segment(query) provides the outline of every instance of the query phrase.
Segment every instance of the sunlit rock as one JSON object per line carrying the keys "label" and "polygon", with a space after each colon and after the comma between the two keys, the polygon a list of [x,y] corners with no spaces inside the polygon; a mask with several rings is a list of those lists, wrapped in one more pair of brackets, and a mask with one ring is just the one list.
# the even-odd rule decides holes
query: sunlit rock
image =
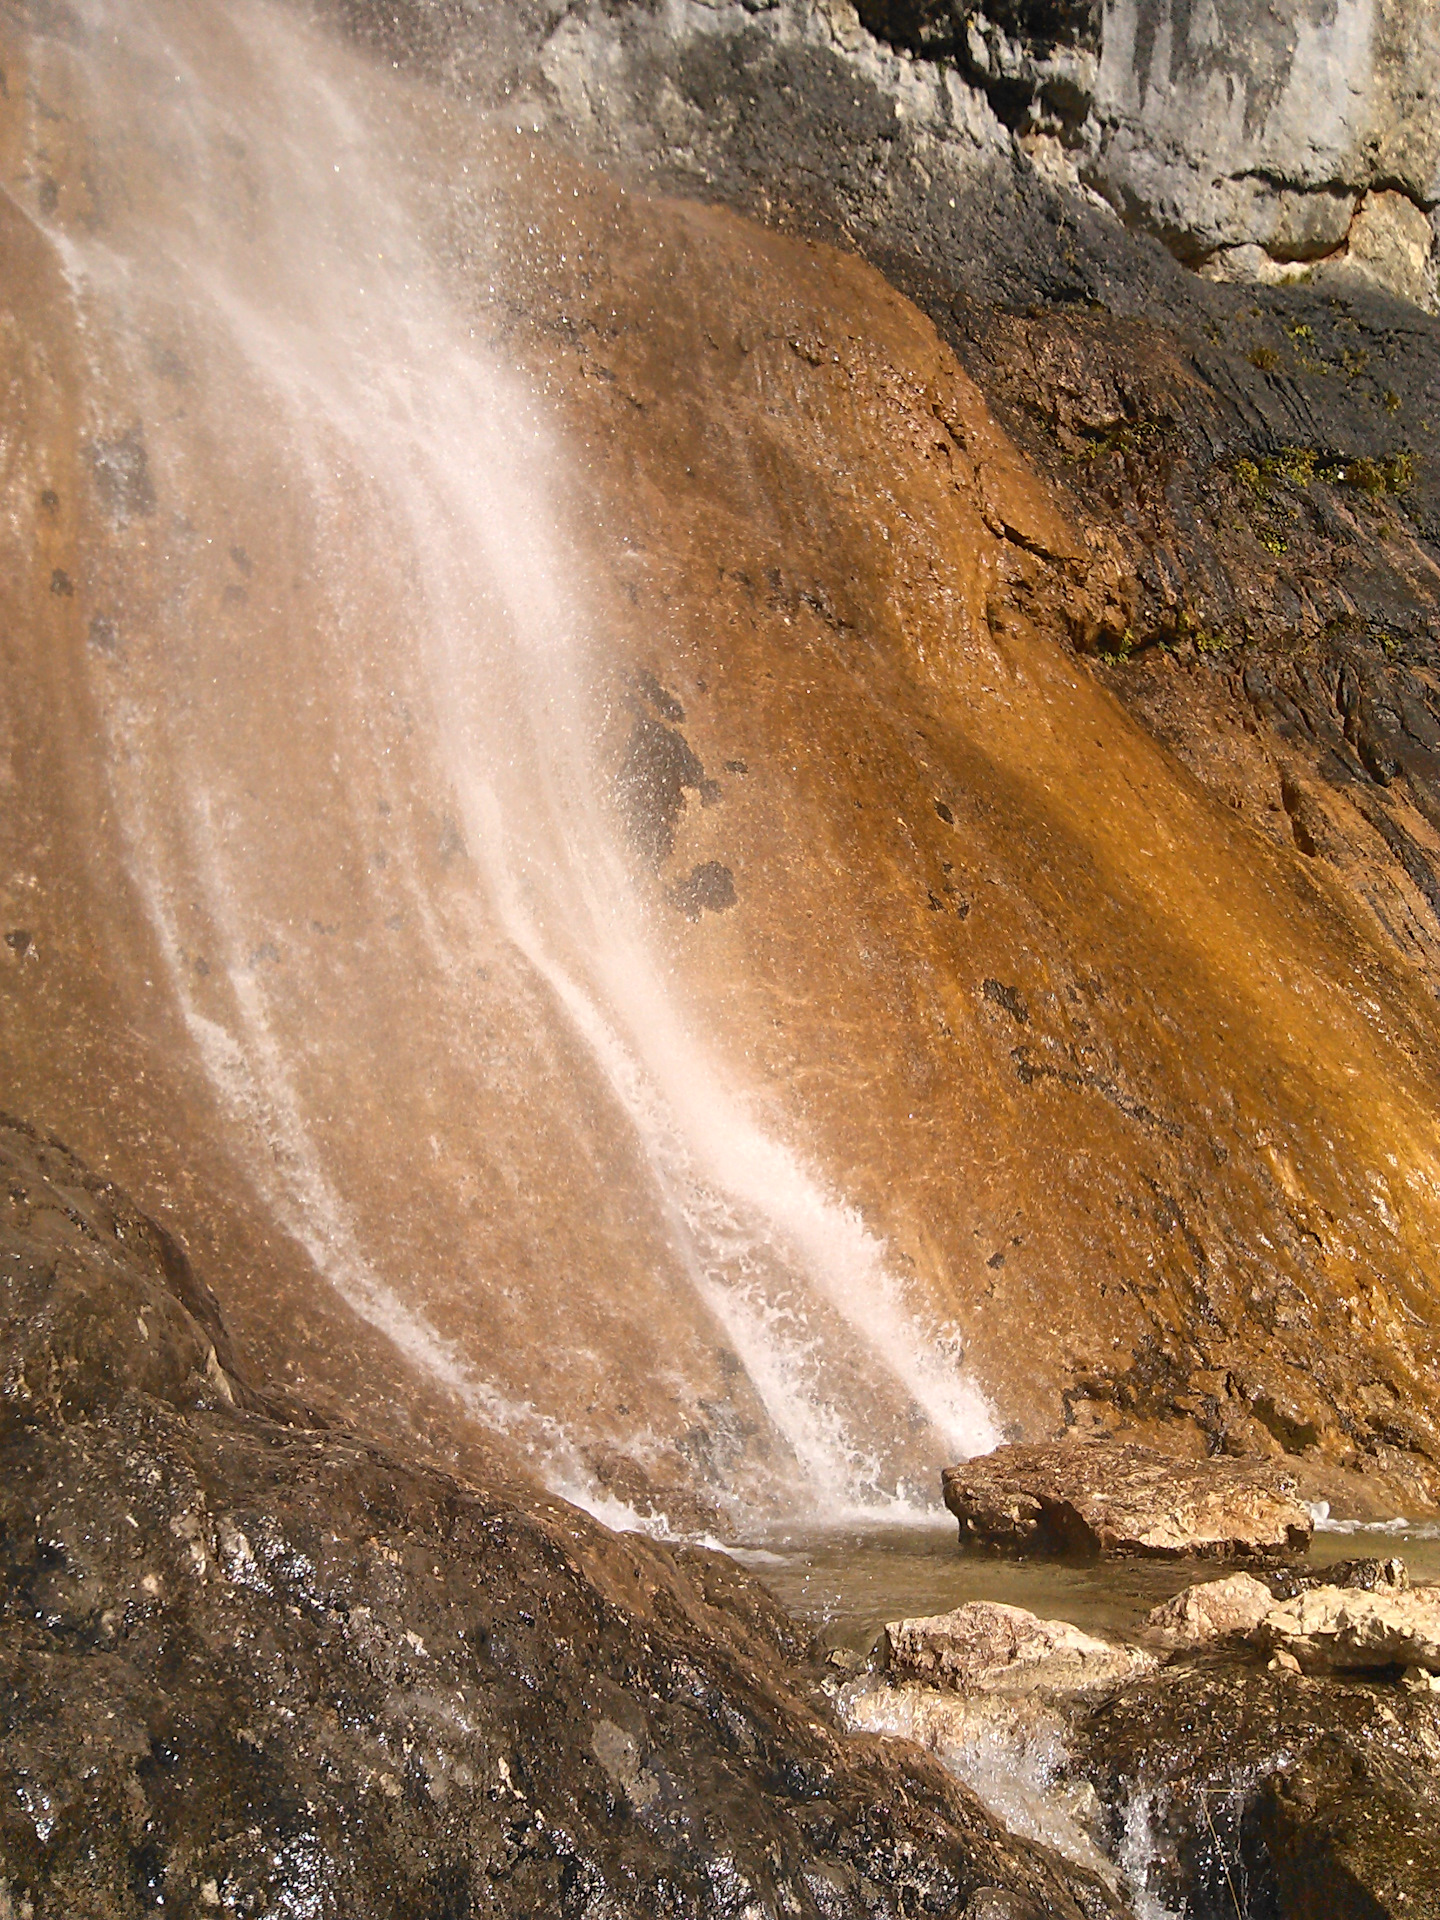
{"label": "sunlit rock", "polygon": [[881,1734],[923,1747],[1014,1831],[1047,1845],[1114,1886],[1119,1878],[1101,1843],[1106,1814],[1093,1784],[1080,1773],[1070,1774],[1069,1723],[1062,1703],[1038,1693],[964,1694],[911,1681],[896,1684],[884,1676],[872,1675],[848,1683],[838,1691],[837,1706],[842,1724],[855,1733]]}
{"label": "sunlit rock", "polygon": [[944,1615],[890,1622],[883,1638],[888,1669],[894,1674],[966,1692],[1034,1692],[1043,1695],[1085,1691],[1117,1685],[1154,1667],[1155,1657],[1139,1648],[1098,1638],[1065,1621],[1042,1619],[1020,1607],[974,1600]]}
{"label": "sunlit rock", "polygon": [[1064,1554],[1227,1557],[1299,1551],[1311,1538],[1310,1514],[1295,1498],[1293,1480],[1267,1464],[1220,1459],[1194,1460],[1174,1458],[1135,1444],[1094,1441],[1069,1445],[1012,1445],[944,1471],[944,1501],[959,1522],[961,1544],[1002,1552]]}
{"label": "sunlit rock", "polygon": [[1193,1585],[1149,1612],[1146,1626],[1176,1645],[1196,1645],[1249,1632],[1274,1610],[1275,1600],[1269,1587],[1246,1572],[1240,1572],[1217,1580]]}
{"label": "sunlit rock", "polygon": [[1262,1646],[1288,1650],[1307,1673],[1409,1666],[1440,1674],[1440,1587],[1428,1586],[1401,1591],[1368,1591],[1321,1585],[1270,1611],[1257,1628],[1256,1637]]}

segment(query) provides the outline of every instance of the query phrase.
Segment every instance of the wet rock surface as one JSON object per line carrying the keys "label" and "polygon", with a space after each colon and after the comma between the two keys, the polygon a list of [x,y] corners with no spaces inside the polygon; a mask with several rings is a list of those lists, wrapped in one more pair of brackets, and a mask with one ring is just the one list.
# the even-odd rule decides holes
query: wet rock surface
{"label": "wet rock surface", "polygon": [[1399,1920],[1406,1915],[1434,1915],[1440,1908],[1440,1804],[1435,1765],[1396,1762],[1367,1744],[1328,1737],[1316,1743],[1300,1762],[1267,1780],[1255,1820],[1255,1834],[1268,1855],[1279,1911],[1289,1920]]}
{"label": "wet rock surface", "polygon": [[962,1544],[1000,1552],[1099,1555],[1207,1556],[1272,1555],[1303,1549],[1312,1532],[1309,1513],[1295,1498],[1293,1479],[1263,1464],[1225,1460],[1181,1460],[1132,1443],[1095,1442],[1053,1446],[1009,1445],[943,1473],[944,1501],[959,1523]]}
{"label": "wet rock surface", "polygon": [[[1171,1616],[1168,1633],[1146,1624],[1142,1649],[1112,1646],[1110,1678],[1091,1688],[1062,1672],[1073,1627],[1023,1616],[1025,1630],[995,1618],[1018,1610],[968,1607],[930,1621],[893,1623],[886,1631],[886,1665],[832,1684],[845,1724],[922,1744],[1027,1834],[1043,1836],[1145,1910],[1258,1920],[1306,1920],[1313,1914],[1436,1912],[1435,1831],[1440,1754],[1440,1694],[1427,1675],[1398,1665],[1412,1650],[1393,1642],[1391,1665],[1362,1672],[1264,1658],[1275,1636],[1246,1622],[1284,1612],[1266,1582],[1243,1573],[1192,1586],[1158,1614]],[[982,1656],[1007,1626],[1018,1651],[996,1684]],[[1359,1585],[1343,1590],[1361,1605],[1377,1597]],[[1163,1665],[1152,1650],[1170,1641]],[[1141,1656],[1127,1674],[1125,1652]]]}
{"label": "wet rock surface", "polygon": [[[458,182],[493,123],[454,104],[506,102],[691,204],[621,192],[527,138],[495,163],[507,183],[555,173],[555,194],[447,210],[487,234],[498,271],[454,272],[478,331],[542,386],[586,484],[574,551],[616,678],[605,767],[671,968],[725,1056],[894,1258],[902,1294],[954,1333],[1006,1431],[1028,1439],[1113,1432],[1235,1455],[1290,1455],[1312,1496],[1383,1518],[1440,1498],[1434,1255],[1435,871],[1426,727],[1432,719],[1434,323],[1381,298],[1209,285],[1038,176],[942,62],[905,60],[813,8],[355,9],[453,89],[403,76],[427,176]],[[18,1101],[183,1224],[248,1348],[334,1410],[387,1407],[398,1443],[463,1454],[455,1403],[364,1323],[346,1276],[368,1273],[549,1436],[562,1421],[596,1484],[708,1528],[738,1485],[788,1470],[761,1399],[699,1308],[596,1064],[490,922],[476,947],[481,823],[465,822],[431,734],[410,579],[390,579],[383,515],[337,554],[324,529],[275,507],[294,474],[205,376],[177,411],[174,348],[126,350],[82,430],[56,390],[91,379],[44,234],[39,158],[18,162],[12,377],[25,453],[9,469],[13,782],[3,817],[1,985]],[[882,265],[935,325],[847,253],[763,230],[694,197],[836,238]],[[873,1410],[868,1362],[853,1369],[855,1421],[914,1444],[905,1396]],[[524,16],[532,60],[462,59],[463,37]],[[85,142],[53,163],[59,211],[86,244]],[[186,438],[200,402],[251,478],[211,474]],[[228,828],[219,873],[188,834],[198,777]],[[33,47],[38,128],[74,94]],[[576,1337],[538,1357],[557,1284]],[[156,954],[150,910],[166,894],[185,907]]]}
{"label": "wet rock surface", "polygon": [[1063,1621],[1042,1619],[1022,1608],[977,1600],[943,1615],[891,1622],[885,1627],[883,1644],[886,1669],[896,1677],[923,1681],[965,1692],[1021,1692],[1043,1695],[1090,1691],[1121,1684],[1154,1666],[1154,1657],[1139,1649],[1099,1638]]}
{"label": "wet rock surface", "polygon": [[1113,1820],[1111,1844],[1119,1846],[1127,1807],[1133,1833],[1143,1831],[1149,1893],[1203,1920],[1239,1911],[1258,1920],[1310,1920],[1323,1914],[1433,1914],[1436,1910],[1434,1859],[1437,1766],[1440,1762],[1440,1700],[1385,1683],[1363,1684],[1227,1665],[1183,1664],[1162,1671],[1076,1721],[1071,1737],[1079,1765]]}
{"label": "wet rock surface", "polygon": [[[1101,31],[1147,91],[1106,121],[1111,160],[1137,166],[1149,133],[1123,133],[1125,114],[1191,116],[1191,68],[1251,105],[1225,138],[1270,154],[1258,173],[1243,152],[1221,195],[1292,253],[1321,245],[1354,200],[1354,243],[1395,181],[1372,170],[1388,138],[1413,190],[1426,164],[1425,102],[1385,102],[1421,14],[1402,5],[1346,64],[1358,76],[1330,130],[1356,166],[1287,173],[1296,102],[1320,98],[1334,76],[1306,60],[1364,27],[1355,8],[1316,23],[1288,4],[1259,17],[1227,5],[1202,49],[1199,27],[1158,4],[1098,16],[1086,7],[892,5],[741,5],[699,8],[513,7],[490,16],[349,5],[348,20],[485,104],[518,102],[583,151],[635,178],[856,248],[926,312],[1070,517],[1076,540],[992,515],[1009,551],[984,605],[991,636],[1057,633],[1084,653],[1104,691],[1194,776],[1240,837],[1277,860],[1275,885],[1336,912],[1357,1006],[1371,969],[1415,980],[1429,1005],[1440,980],[1440,807],[1433,742],[1440,727],[1435,433],[1440,419],[1440,333],[1434,319],[1361,276],[1242,287],[1199,278],[1159,243],[1144,193],[1122,221],[1075,187],[1073,136],[1094,117]],[[1076,1433],[1182,1423],[1231,1454],[1312,1454],[1312,1493],[1331,1497],[1325,1474],[1368,1476],[1393,1513],[1434,1502],[1433,1297],[1425,1256],[1364,1266],[1333,1307],[1316,1301],[1346,1267],[1345,1208],[1295,1198],[1293,1152],[1266,1134],[1259,1183],[1283,1199],[1279,1267],[1207,1211],[1211,1158],[1230,1193],[1241,1179],[1221,1100],[1183,1141],[1161,1091],[1137,1087],[1091,1000],[1083,1033],[1059,1039],[1015,1023],[1013,1070],[1046,1118],[1062,1100],[1113,1107],[1148,1162],[1121,1210],[1149,1213],[1176,1255],[1153,1331],[1117,1356],[1100,1340],[1072,1360],[1063,1422]],[[1254,1319],[1237,1340],[1212,1285],[1239,1266]],[[835,636],[870,630],[843,593],[796,586],[830,611]],[[953,865],[926,891],[938,916],[975,904]],[[1429,1010],[1389,1027],[1418,1066],[1428,1051]],[[1321,1325],[1385,1347],[1385,1363],[1352,1362]],[[682,878],[671,903],[706,927],[717,918]],[[1199,192],[1183,143],[1151,151]],[[1165,229],[1167,241],[1194,258],[1188,212]],[[1193,986],[1223,962],[1191,956]],[[1013,973],[983,974],[1025,998]]]}
{"label": "wet rock surface", "polygon": [[0,1464],[0,1903],[35,1920],[167,1913],[331,1916],[590,1915],[646,1910],[670,1915],[960,1913],[981,1889],[1003,1889],[1019,1912],[1071,1917],[1120,1911],[1098,1883],[1010,1835],[932,1764],[905,1750],[839,1738],[796,1667],[793,1628],[775,1603],[720,1555],[619,1537],[523,1486],[482,1489],[414,1467],[247,1384],[210,1301],[173,1243],[57,1144],[9,1121],[0,1130],[5,1188],[0,1234],[3,1340]]}

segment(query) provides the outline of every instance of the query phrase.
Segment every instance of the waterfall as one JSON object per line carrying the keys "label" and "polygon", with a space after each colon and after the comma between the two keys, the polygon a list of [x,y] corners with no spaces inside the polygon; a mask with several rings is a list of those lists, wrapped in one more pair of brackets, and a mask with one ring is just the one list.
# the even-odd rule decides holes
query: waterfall
{"label": "waterfall", "polygon": [[615,805],[612,633],[590,613],[576,518],[594,510],[536,381],[496,337],[490,220],[546,184],[515,177],[509,135],[424,82],[334,41],[283,8],[238,0],[78,0],[68,27],[31,40],[32,73],[70,103],[65,141],[32,109],[28,185],[13,189],[62,267],[83,381],[73,458],[89,489],[90,670],[109,800],[121,825],[131,886],[189,1048],[261,1203],[353,1310],[478,1418],[512,1435],[553,1488],[613,1519],[709,1512],[737,1531],[783,1514],[825,1519],[928,1512],[940,1464],[995,1443],[986,1400],[964,1372],[961,1337],[908,1292],[882,1240],[807,1156],[802,1124],[761,1123],[755,1089],[665,955]]}

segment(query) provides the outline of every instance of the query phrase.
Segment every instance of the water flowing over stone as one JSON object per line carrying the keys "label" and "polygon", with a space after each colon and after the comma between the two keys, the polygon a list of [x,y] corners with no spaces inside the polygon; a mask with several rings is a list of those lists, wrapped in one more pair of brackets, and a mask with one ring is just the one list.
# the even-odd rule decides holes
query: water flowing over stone
{"label": "water flowing over stone", "polygon": [[[684,708],[636,667],[587,601],[566,522],[566,461],[527,379],[503,369],[476,304],[497,299],[499,186],[511,167],[502,146],[455,145],[410,92],[265,5],[206,11],[138,5],[75,14],[75,32],[34,41],[31,87],[67,93],[81,150],[63,159],[29,242],[66,321],[77,412],[42,457],[73,462],[61,494],[90,623],[87,668],[115,851],[151,973],[256,1201],[348,1307],[475,1418],[507,1432],[550,1481],[594,1502],[670,1487],[683,1506],[893,1508],[930,1483],[936,1447],[987,1445],[994,1432],[982,1397],[960,1377],[958,1334],[909,1290],[880,1240],[808,1165],[781,1115],[770,1122],[687,998],[625,845],[651,795],[606,757],[624,733],[680,744]],[[710,865],[689,882],[694,916],[730,904]],[[113,190],[102,205],[85,198],[102,165]]]}
{"label": "water flowing over stone", "polygon": [[[598,22],[343,9],[352,39],[283,8],[141,6],[6,16],[7,376],[17,397],[5,476],[4,988],[12,1102],[123,1175],[182,1236],[259,1362],[320,1406],[455,1463],[496,1450],[616,1517],[735,1531],[785,1513],[900,1515],[931,1504],[936,1467],[1011,1433],[1176,1425],[1197,1450],[1301,1451],[1322,1498],[1368,1474],[1391,1510],[1431,1489],[1434,1009],[1346,901],[1311,884],[1294,841],[1259,838],[1073,650],[1128,631],[1125,572],[1065,491],[1022,456],[933,326],[860,258],[600,176],[535,132],[544,67],[553,108],[599,72]],[[803,83],[795,140],[828,74],[835,114],[869,116],[942,187],[1010,150],[970,91],[816,14],[777,8],[744,44]],[[1420,778],[1377,681],[1345,670],[1342,748]],[[509,22],[540,63],[463,62],[464,36]],[[645,14],[625,57],[680,58],[665,20]],[[917,231],[906,191],[866,184],[862,203]]]}
{"label": "water flowing over stone", "polygon": [[0,1908],[14,1916],[130,1920],[149,1912],[275,1913],[322,1920],[644,1911],[717,1920],[746,1910],[865,1920],[877,1897],[956,1912],[983,1886],[1066,1920],[1124,1920],[1102,1883],[1010,1833],[919,1754],[843,1739],[805,1683],[792,1622],[722,1554],[622,1537],[495,1469],[485,1491],[316,1422],[310,1411],[252,1382],[214,1306],[172,1240],[62,1146],[0,1118]]}

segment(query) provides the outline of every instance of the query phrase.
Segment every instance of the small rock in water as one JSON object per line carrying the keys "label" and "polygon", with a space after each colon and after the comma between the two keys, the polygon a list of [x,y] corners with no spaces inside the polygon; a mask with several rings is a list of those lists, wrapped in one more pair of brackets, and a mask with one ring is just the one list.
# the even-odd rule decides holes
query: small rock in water
{"label": "small rock in water", "polygon": [[1422,1587],[1386,1593],[1321,1585],[1272,1610],[1255,1632],[1260,1645],[1289,1650],[1307,1674],[1401,1666],[1440,1674],[1440,1587]]}
{"label": "small rock in water", "polygon": [[1321,1570],[1313,1572],[1300,1568],[1281,1570],[1272,1577],[1276,1598],[1288,1600],[1322,1585],[1369,1591],[1400,1591],[1410,1588],[1410,1576],[1404,1560],[1395,1556],[1385,1558],[1360,1558],[1338,1561]]}
{"label": "small rock in water", "polygon": [[1146,1625],[1177,1645],[1200,1645],[1223,1638],[1251,1633],[1275,1609],[1275,1598],[1268,1586],[1247,1573],[1241,1572],[1213,1581],[1192,1585],[1150,1612]]}
{"label": "small rock in water", "polygon": [[1192,1460],[1172,1457],[1134,1443],[1093,1442],[1046,1445],[1008,1445],[944,1472],[944,1501],[959,1522],[961,1543],[1000,1552],[1154,1557],[1267,1555],[1302,1551],[1311,1539],[1312,1517],[1296,1497],[1294,1482],[1270,1463],[1224,1459]]}
{"label": "small rock in water", "polygon": [[1141,1649],[1101,1640],[1064,1621],[1042,1619],[1018,1607],[975,1600],[943,1615],[890,1622],[885,1629],[886,1662],[891,1673],[966,1692],[1008,1692],[1075,1693],[1123,1683],[1155,1668],[1156,1658]]}

